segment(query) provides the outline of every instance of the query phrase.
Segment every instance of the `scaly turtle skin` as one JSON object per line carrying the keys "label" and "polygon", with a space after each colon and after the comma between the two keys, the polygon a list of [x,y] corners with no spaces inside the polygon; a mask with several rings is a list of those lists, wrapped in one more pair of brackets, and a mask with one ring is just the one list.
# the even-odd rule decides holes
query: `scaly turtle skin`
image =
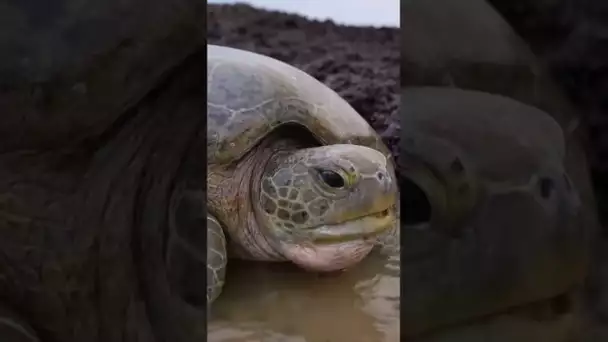
{"label": "scaly turtle skin", "polygon": [[207,204],[208,250],[207,254],[208,302],[213,301],[220,293],[228,256],[265,261],[289,261],[311,271],[333,271],[353,266],[369,253],[380,233],[397,228],[397,189],[393,164],[387,149],[379,137],[364,119],[333,91],[302,71],[270,58],[242,50],[208,45],[207,141]]}

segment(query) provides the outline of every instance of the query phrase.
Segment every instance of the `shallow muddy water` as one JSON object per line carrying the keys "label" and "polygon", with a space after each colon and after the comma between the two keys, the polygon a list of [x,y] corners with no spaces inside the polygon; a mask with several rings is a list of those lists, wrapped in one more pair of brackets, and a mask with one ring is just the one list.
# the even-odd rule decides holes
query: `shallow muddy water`
{"label": "shallow muddy water", "polygon": [[324,275],[309,273],[289,264],[246,262],[231,260],[228,267],[227,283],[222,294],[214,303],[208,325],[208,342],[394,342],[399,341],[399,291],[400,264],[398,250],[389,256],[374,253],[353,269],[338,274]]}

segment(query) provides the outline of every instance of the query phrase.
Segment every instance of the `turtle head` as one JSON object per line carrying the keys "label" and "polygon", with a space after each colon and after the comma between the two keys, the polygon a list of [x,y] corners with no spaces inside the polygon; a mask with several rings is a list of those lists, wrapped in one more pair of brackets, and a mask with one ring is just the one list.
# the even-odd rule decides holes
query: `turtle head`
{"label": "turtle head", "polygon": [[258,223],[286,258],[305,268],[318,271],[332,271],[346,268],[362,260],[371,250],[378,235],[397,224],[395,209],[398,194],[393,166],[381,152],[367,147],[348,144],[339,144],[311,148],[277,152],[268,162],[261,178],[259,200],[255,201]]}

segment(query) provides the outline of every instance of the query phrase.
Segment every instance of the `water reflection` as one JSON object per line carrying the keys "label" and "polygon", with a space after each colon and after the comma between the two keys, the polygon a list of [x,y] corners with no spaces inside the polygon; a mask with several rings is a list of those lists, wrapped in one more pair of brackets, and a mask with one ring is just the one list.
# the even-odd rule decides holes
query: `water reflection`
{"label": "water reflection", "polygon": [[305,272],[289,264],[231,261],[227,277],[227,284],[220,298],[213,303],[213,313],[208,325],[208,341],[213,342],[390,342],[399,341],[399,279],[400,273],[398,251],[391,256],[372,255],[354,269],[335,275],[321,275]]}

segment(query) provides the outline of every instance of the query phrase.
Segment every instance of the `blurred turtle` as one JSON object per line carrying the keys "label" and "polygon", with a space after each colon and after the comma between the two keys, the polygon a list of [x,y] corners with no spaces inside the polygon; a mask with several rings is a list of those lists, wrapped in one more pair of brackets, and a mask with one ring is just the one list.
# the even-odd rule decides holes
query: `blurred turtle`
{"label": "blurred turtle", "polygon": [[[518,310],[518,315],[534,315],[533,303],[546,301],[548,321],[528,322],[530,334],[520,334],[522,340],[531,341],[539,336],[554,336],[559,330],[564,342],[575,331],[576,291],[582,284],[586,273],[590,228],[584,217],[581,199],[564,165],[566,146],[565,134],[554,119],[543,111],[506,97],[477,91],[434,87],[412,87],[402,92],[404,133],[400,164],[405,179],[401,188],[405,214],[401,233],[408,237],[402,241],[402,283],[404,296],[401,309],[406,334],[413,337],[433,331],[444,337],[427,341],[449,341],[459,335],[463,340],[474,339],[476,333],[487,332],[493,341],[509,341],[504,329],[523,317],[502,315],[516,307],[522,308],[529,305],[533,309]],[[500,324],[489,323],[484,318],[499,317]]]}

